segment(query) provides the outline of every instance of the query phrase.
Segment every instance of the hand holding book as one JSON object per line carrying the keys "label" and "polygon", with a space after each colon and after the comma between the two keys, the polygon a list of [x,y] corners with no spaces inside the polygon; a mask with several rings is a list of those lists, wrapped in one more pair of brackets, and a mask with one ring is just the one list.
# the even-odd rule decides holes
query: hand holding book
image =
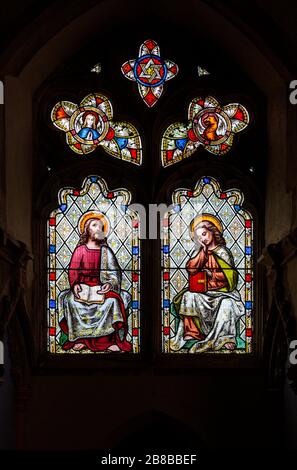
{"label": "hand holding book", "polygon": [[110,283],[106,283],[104,284],[100,285],[102,286],[97,286],[98,290],[98,293],[107,293],[110,289],[111,291],[112,285]]}
{"label": "hand holding book", "polygon": [[212,271],[210,269],[206,268],[202,269],[203,272],[206,272],[207,277],[210,278],[212,277]]}

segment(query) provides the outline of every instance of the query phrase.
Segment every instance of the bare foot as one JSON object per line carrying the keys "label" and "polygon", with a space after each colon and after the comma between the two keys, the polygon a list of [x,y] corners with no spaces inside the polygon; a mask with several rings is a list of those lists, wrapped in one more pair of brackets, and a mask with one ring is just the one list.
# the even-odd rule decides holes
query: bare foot
{"label": "bare foot", "polygon": [[186,335],[184,338],[184,340],[190,340],[195,339],[190,335]]}
{"label": "bare foot", "polygon": [[109,351],[120,351],[120,349],[117,345],[113,345],[111,346],[106,350]]}
{"label": "bare foot", "polygon": [[234,350],[236,346],[234,343],[230,342],[229,343],[225,343],[224,346],[226,349],[230,350]]}
{"label": "bare foot", "polygon": [[79,351],[85,348],[86,347],[85,344],[81,343],[77,343],[73,346],[73,350],[78,351]]}

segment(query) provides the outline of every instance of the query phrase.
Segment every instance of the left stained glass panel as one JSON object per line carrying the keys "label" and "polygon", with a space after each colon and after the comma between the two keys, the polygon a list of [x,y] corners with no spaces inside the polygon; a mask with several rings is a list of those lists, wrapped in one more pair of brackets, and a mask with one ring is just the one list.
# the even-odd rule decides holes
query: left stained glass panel
{"label": "left stained glass panel", "polygon": [[91,176],[85,179],[80,189],[64,188],[59,191],[59,207],[51,213],[47,221],[48,277],[48,297],[47,301],[48,323],[48,352],[53,353],[106,353],[123,352],[138,353],[140,349],[140,279],[139,222],[137,213],[129,209],[131,195],[126,189],[109,190],[105,181],[97,176]]}

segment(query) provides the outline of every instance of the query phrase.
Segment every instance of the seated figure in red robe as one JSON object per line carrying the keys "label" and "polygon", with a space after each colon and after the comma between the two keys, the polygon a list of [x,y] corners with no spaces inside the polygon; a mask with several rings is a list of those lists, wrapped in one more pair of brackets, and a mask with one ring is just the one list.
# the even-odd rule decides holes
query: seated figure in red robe
{"label": "seated figure in red robe", "polygon": [[[121,351],[128,352],[132,350],[132,344],[126,340],[127,326],[126,310],[130,300],[130,294],[121,289],[121,270],[113,251],[107,244],[106,237],[108,223],[106,218],[102,213],[90,212],[83,216],[80,223],[80,230],[81,234],[79,242],[72,255],[68,271],[70,289],[62,292],[59,297],[59,322],[62,332],[62,347],[65,351],[69,349],[78,350],[87,348],[93,351]],[[89,292],[89,298],[85,295]]]}

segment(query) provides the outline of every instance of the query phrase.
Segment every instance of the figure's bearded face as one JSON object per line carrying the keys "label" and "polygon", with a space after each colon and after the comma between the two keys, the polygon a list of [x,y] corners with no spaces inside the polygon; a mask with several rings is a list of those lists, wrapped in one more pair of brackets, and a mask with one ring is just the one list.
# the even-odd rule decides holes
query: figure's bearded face
{"label": "figure's bearded face", "polygon": [[91,240],[96,242],[99,243],[105,238],[105,236],[103,224],[100,220],[97,219],[92,219],[88,228],[89,236]]}

